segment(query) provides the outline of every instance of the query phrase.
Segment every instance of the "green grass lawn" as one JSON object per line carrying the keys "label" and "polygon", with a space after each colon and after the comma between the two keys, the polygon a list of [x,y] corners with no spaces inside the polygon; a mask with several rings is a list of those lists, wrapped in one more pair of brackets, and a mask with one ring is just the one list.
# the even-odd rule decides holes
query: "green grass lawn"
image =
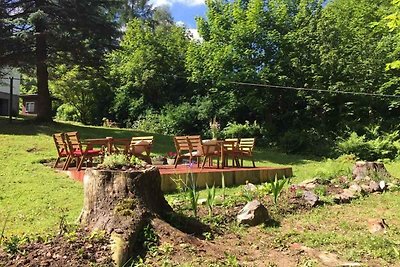
{"label": "green grass lawn", "polygon": [[[75,221],[79,215],[83,200],[82,192],[83,188],[82,184],[55,170],[40,163],[43,159],[56,159],[56,152],[51,135],[56,132],[79,131],[82,138],[91,138],[111,136],[118,138],[126,138],[148,134],[125,129],[81,126],[83,125],[57,122],[38,126],[32,121],[17,120],[10,124],[5,118],[0,118],[0,230],[5,226],[5,235],[10,236],[16,234],[43,235],[56,233],[62,216],[70,223]],[[383,258],[385,263],[398,262],[400,240],[400,218],[398,214],[400,207],[400,195],[396,192],[390,192],[380,195],[375,195],[344,205],[323,206],[310,212],[292,215],[282,219],[282,228],[266,229],[275,233],[277,241],[288,242],[301,242],[312,247],[317,247],[336,252],[348,259],[356,260],[362,257]],[[267,148],[259,148],[256,152],[256,165],[261,166],[292,166],[295,182],[321,175],[326,176],[349,172],[352,164],[345,161],[319,159],[281,153]],[[385,236],[370,237],[366,229],[367,218],[386,218],[390,226],[389,234]],[[174,151],[172,137],[152,133],[155,137],[153,153],[164,154],[169,151]],[[385,164],[392,175],[400,178],[400,162],[391,162]],[[237,194],[237,188],[227,189],[227,194]],[[170,201],[176,195],[172,194],[167,197]],[[201,197],[205,197],[205,191],[201,191]]]}

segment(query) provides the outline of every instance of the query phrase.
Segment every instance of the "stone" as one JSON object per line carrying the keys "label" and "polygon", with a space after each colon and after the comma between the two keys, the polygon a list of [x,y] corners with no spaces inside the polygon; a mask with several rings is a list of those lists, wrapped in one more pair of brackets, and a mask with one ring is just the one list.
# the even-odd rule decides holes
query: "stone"
{"label": "stone", "polygon": [[349,187],[349,191],[350,190],[356,193],[361,193],[363,191],[361,186],[357,184],[353,184]]}
{"label": "stone", "polygon": [[381,191],[384,191],[386,189],[386,185],[385,181],[381,180],[379,183],[379,187]]}
{"label": "stone", "polygon": [[253,200],[253,201],[247,203],[239,212],[237,216],[237,222],[240,224],[246,224],[250,226],[254,226],[265,222],[270,219],[267,209],[257,200]]}
{"label": "stone", "polygon": [[333,197],[333,201],[336,203],[348,203],[353,199],[357,198],[357,197],[354,192],[348,189],[344,189],[342,193],[340,194],[338,194]]}
{"label": "stone", "polygon": [[197,202],[198,205],[205,205],[207,201],[207,199],[205,198],[199,198]]}
{"label": "stone", "polygon": [[246,185],[244,185],[244,189],[247,191],[248,191],[252,192],[257,190],[257,188],[254,184],[250,183],[246,183]]}
{"label": "stone", "polygon": [[303,198],[307,203],[308,204],[313,207],[316,206],[319,200],[319,196],[318,196],[314,193],[310,191],[305,191],[303,194]]}
{"label": "stone", "polygon": [[380,188],[378,183],[374,181],[370,181],[369,186],[369,192],[371,193],[376,192],[380,190]]}
{"label": "stone", "polygon": [[388,227],[384,219],[368,219],[368,228],[370,233],[375,234],[380,233],[384,233]]}
{"label": "stone", "polygon": [[299,187],[302,187],[307,190],[311,190],[315,188],[316,187],[318,183],[317,182],[318,179],[316,178],[312,179],[305,180],[299,184]]}

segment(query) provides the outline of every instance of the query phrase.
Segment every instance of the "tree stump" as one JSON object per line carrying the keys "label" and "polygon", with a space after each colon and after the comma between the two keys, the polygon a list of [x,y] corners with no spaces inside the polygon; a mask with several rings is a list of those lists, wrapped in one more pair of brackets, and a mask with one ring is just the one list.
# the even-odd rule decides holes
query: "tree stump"
{"label": "tree stump", "polygon": [[391,176],[386,169],[383,163],[379,162],[378,162],[357,161],[359,162],[356,162],[353,168],[353,178],[356,180],[361,180],[368,176],[370,178],[375,176],[382,177],[391,177]]}
{"label": "tree stump", "polygon": [[80,219],[81,224],[89,230],[103,230],[111,234],[113,259],[117,266],[122,266],[127,262],[134,253],[136,240],[139,234],[152,218],[160,218],[172,211],[161,190],[161,177],[158,169],[153,167],[144,170],[122,171],[105,170],[87,169],[84,177],[84,204]]}

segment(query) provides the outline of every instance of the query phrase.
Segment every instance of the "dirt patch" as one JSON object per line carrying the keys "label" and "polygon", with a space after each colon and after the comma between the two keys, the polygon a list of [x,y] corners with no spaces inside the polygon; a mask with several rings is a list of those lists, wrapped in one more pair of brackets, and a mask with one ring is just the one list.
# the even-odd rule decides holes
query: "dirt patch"
{"label": "dirt patch", "polygon": [[24,245],[18,247],[18,252],[10,254],[5,252],[4,250],[0,250],[0,266],[89,266],[95,264],[102,266],[112,266],[111,256],[109,248],[108,237],[90,234],[84,231],[76,231],[62,236],[58,236],[48,242],[40,241],[34,242]]}

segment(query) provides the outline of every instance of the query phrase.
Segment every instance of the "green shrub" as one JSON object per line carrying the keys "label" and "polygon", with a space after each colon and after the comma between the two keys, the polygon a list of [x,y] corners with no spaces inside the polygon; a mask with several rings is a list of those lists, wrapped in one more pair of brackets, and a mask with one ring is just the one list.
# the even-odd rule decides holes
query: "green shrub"
{"label": "green shrub", "polygon": [[346,154],[354,154],[359,158],[363,160],[374,161],[380,159],[392,159],[396,158],[399,154],[399,132],[395,131],[391,133],[380,133],[376,130],[370,131],[365,135],[359,135],[355,132],[351,132],[351,134],[345,139],[340,139],[337,143],[337,149],[339,153]]}
{"label": "green shrub", "polygon": [[125,155],[121,154],[113,154],[105,157],[103,162],[100,166],[107,169],[111,169],[120,168],[120,167],[130,165],[130,162]]}
{"label": "green shrub", "polygon": [[262,129],[260,125],[255,121],[251,124],[248,120],[244,122],[246,123],[242,124],[235,122],[229,122],[226,127],[222,130],[223,135],[228,138],[234,138],[253,137],[258,137],[258,138],[262,137]]}
{"label": "green shrub", "polygon": [[56,117],[58,120],[67,121],[79,121],[79,113],[77,109],[76,108],[69,104],[63,104],[57,108]]}
{"label": "green shrub", "polygon": [[278,144],[280,148],[287,153],[301,153],[305,154],[308,153],[321,156],[326,155],[330,153],[330,143],[326,137],[320,133],[314,128],[311,128],[306,130],[298,130],[296,129],[285,132],[282,137],[278,138]]}

